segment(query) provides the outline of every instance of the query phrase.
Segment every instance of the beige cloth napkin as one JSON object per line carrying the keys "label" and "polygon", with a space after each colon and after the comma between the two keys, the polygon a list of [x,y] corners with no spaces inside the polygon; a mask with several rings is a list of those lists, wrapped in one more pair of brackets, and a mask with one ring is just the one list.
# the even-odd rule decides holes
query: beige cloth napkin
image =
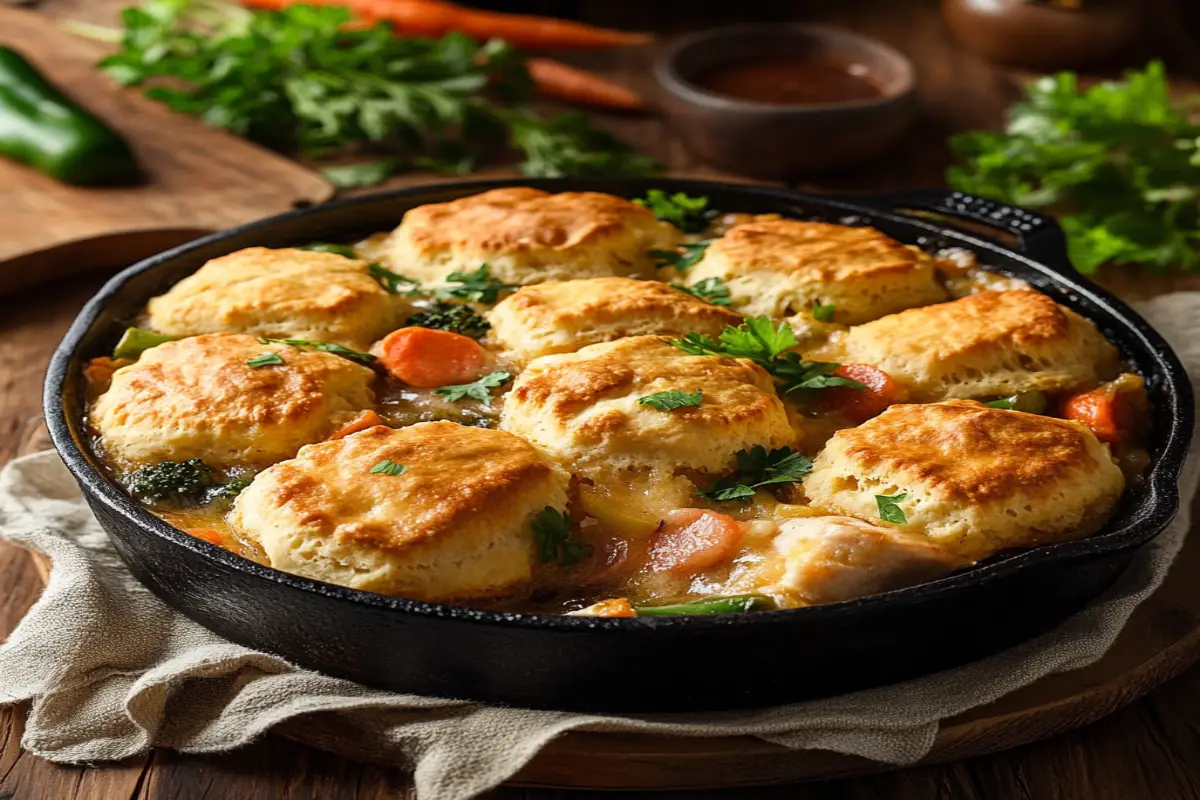
{"label": "beige cloth napkin", "polygon": [[[991,701],[1048,674],[1087,666],[1106,652],[1136,606],[1160,584],[1189,527],[1188,502],[1170,528],[1142,551],[1119,583],[1102,598],[1048,634],[985,660],[907,683],[795,705],[734,712],[645,716],[613,716],[512,709],[383,692],[297,668],[281,659],[229,643],[170,609],[133,580],[81,499],[75,484],[53,453],[41,453],[14,461],[0,475],[0,532],[11,541],[49,555],[54,565],[47,589],[0,650],[0,703],[33,700],[22,745],[53,761],[91,762],[125,758],[157,745],[195,752],[225,751],[246,744],[275,726],[304,724],[303,715],[336,711],[339,729],[352,731],[362,748],[412,769],[422,799],[461,800],[488,790],[512,776],[551,739],[568,729],[698,736],[748,734],[793,748],[832,750],[897,765],[918,761],[931,748],[940,720]],[[1171,340],[1193,375],[1200,375],[1200,293],[1163,296],[1140,309]],[[1191,498],[1198,480],[1197,457],[1192,457],[1181,482],[1184,498]]]}

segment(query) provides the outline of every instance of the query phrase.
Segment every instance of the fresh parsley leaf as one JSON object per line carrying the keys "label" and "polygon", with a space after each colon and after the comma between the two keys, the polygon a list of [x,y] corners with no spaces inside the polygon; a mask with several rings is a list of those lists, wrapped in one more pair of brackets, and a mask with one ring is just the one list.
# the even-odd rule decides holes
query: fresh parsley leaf
{"label": "fresh parsley leaf", "polygon": [[731,305],[730,291],[722,278],[716,276],[703,279],[690,286],[678,283],[670,283],[672,287],[688,293],[700,299],[715,305],[727,307]]}
{"label": "fresh parsley leaf", "polygon": [[473,272],[454,271],[447,276],[447,281],[459,284],[458,286],[435,288],[435,296],[441,299],[456,299],[471,302],[494,303],[502,292],[514,290],[517,286],[494,281],[491,276],[489,264],[485,263]]}
{"label": "fresh parsley leaf", "polygon": [[811,314],[814,319],[821,322],[832,322],[836,307],[832,304],[823,304],[818,300],[814,300],[812,306]]}
{"label": "fresh parsley leaf", "polygon": [[600,176],[648,174],[659,166],[577,114],[545,119],[524,107],[534,90],[524,57],[499,38],[479,43],[456,31],[438,39],[397,35],[389,24],[353,27],[348,9],[294,4],[280,11],[248,11],[233,4],[183,0],[148,0],[139,7],[124,9],[119,49],[99,65],[122,85],[150,85],[146,95],[176,110],[276,149],[299,149],[309,156],[380,151],[395,157],[384,162],[331,168],[330,179],[343,186],[368,185],[399,169],[415,166],[462,173],[505,138],[526,156],[522,171],[533,176]]}
{"label": "fresh parsley leaf", "polygon": [[702,402],[702,390],[698,389],[694,392],[688,392],[680,390],[669,390],[648,395],[642,397],[637,401],[641,405],[646,405],[662,411],[672,411],[680,408],[700,406]]}
{"label": "fresh parsley leaf", "polygon": [[645,198],[635,199],[634,202],[652,211],[659,220],[673,224],[685,233],[700,233],[706,230],[712,222],[722,212],[708,208],[708,200],[707,196],[691,197],[681,191],[670,195],[659,189],[650,189]]}
{"label": "fresh parsley leaf", "polygon": [[523,152],[525,160],[520,166],[522,173],[532,177],[597,176],[638,176],[655,174],[662,171],[662,165],[651,158],[640,154],[605,130],[594,128],[584,114],[572,113],[545,119],[524,110],[500,115],[509,126],[510,141],[513,147]]}
{"label": "fresh parsley leaf", "polygon": [[683,272],[698,263],[703,257],[706,250],[710,244],[709,240],[704,242],[680,244],[678,250],[669,250],[653,249],[648,252],[655,260],[655,266],[659,268],[672,267],[678,271]]}
{"label": "fresh parsley leaf", "polygon": [[434,390],[434,394],[447,397],[449,401],[456,402],[468,397],[490,406],[492,401],[491,389],[501,386],[510,380],[511,374],[507,372],[496,372],[487,375],[472,383],[467,384],[446,386]]}
{"label": "fresh parsley leaf", "polygon": [[1142,264],[1161,270],[1200,271],[1200,125],[1188,115],[1196,99],[1174,103],[1163,65],[1155,60],[1140,71],[1128,71],[1121,81],[1105,82],[1081,90],[1076,74],[1064,72],[1037,80],[1026,87],[1026,99],[1010,108],[1004,132],[978,131],[953,136],[949,144],[964,162],[949,169],[947,180],[955,189],[1030,208],[1060,212],[1072,262],[1081,272],[1090,273],[1106,262]]}
{"label": "fresh parsley leaf", "polygon": [[388,293],[409,296],[419,293],[420,282],[416,280],[389,270],[377,263],[371,262],[369,266],[369,273]]}
{"label": "fresh parsley leaf", "polygon": [[901,524],[907,523],[906,513],[899,507],[899,503],[907,498],[907,493],[899,493],[891,496],[881,495],[875,495],[880,519],[886,522]]}
{"label": "fresh parsley leaf", "polygon": [[411,316],[406,321],[404,325],[444,330],[468,336],[477,339],[483,337],[490,328],[490,323],[468,306],[456,304],[438,303]]}
{"label": "fresh parsley leaf", "polygon": [[535,538],[538,557],[541,563],[549,563],[560,559],[564,565],[569,566],[579,563],[591,555],[592,549],[588,544],[570,539],[571,519],[568,513],[559,511],[548,505],[536,514],[532,521],[532,528]]}
{"label": "fresh parsley leaf", "polygon": [[295,339],[275,339],[259,337],[258,341],[263,344],[285,344],[297,347],[307,347],[319,351],[331,353],[368,366],[375,361],[376,357],[370,354],[353,350],[337,343]]}
{"label": "fresh parsley leaf", "polygon": [[394,476],[402,475],[407,469],[407,465],[399,464],[389,459],[384,459],[373,465],[369,471],[370,474],[376,474]]}
{"label": "fresh parsley leaf", "polygon": [[764,368],[774,376],[782,393],[790,394],[839,386],[862,390],[867,387],[858,382],[832,374],[840,364],[803,360],[796,352],[787,352],[797,344],[794,333],[785,322],[775,324],[766,316],[748,318],[738,327],[726,326],[718,341],[704,334],[692,332],[679,339],[663,340],[692,355],[717,355],[750,359]]}
{"label": "fresh parsley leaf", "polygon": [[320,170],[323,176],[336,187],[341,189],[362,188],[378,185],[393,175],[401,171],[401,164],[398,159],[390,158],[373,161],[344,165],[325,167]]}
{"label": "fresh parsley leaf", "polygon": [[699,496],[716,501],[744,500],[753,496],[755,489],[766,486],[801,482],[812,470],[812,462],[807,456],[788,447],[782,447],[768,451],[762,445],[756,445],[749,450],[742,449],[735,453],[738,469],[736,473],[718,481],[708,490],[699,492]]}
{"label": "fresh parsley leaf", "polygon": [[282,365],[286,362],[276,353],[267,351],[251,359],[246,362],[247,366],[254,368],[258,368],[273,365]]}
{"label": "fresh parsley leaf", "polygon": [[342,256],[349,259],[358,259],[357,254],[353,246],[340,244],[320,242],[316,242],[305,245],[301,245],[297,249],[310,251],[331,253]]}

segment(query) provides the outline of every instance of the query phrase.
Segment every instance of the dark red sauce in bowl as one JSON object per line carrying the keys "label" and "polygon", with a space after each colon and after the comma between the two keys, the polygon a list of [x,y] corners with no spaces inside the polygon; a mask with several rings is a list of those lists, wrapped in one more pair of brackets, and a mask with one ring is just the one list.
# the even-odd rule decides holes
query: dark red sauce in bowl
{"label": "dark red sauce in bowl", "polygon": [[696,85],[712,93],[754,102],[775,105],[815,105],[870,100],[882,97],[884,93],[865,64],[831,54],[815,53],[808,55],[777,55],[717,65],[707,69],[691,78]]}

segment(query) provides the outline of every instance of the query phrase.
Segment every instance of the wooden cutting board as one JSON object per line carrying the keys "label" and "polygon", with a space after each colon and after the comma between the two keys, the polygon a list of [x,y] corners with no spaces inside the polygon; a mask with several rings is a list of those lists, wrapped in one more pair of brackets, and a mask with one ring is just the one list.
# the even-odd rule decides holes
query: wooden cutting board
{"label": "wooden cutting board", "polygon": [[[66,186],[17,163],[0,158],[0,294],[52,279],[99,267],[119,267],[204,233],[329,199],[335,190],[318,175],[291,161],[143,98],[137,89],[122,89],[93,67],[107,46],[66,33],[55,21],[33,12],[0,7],[0,43],[24,54],[65,91],[122,133],[131,143],[149,179],[143,185],[125,188],[88,189]],[[96,264],[95,254],[104,253],[104,264]]]}

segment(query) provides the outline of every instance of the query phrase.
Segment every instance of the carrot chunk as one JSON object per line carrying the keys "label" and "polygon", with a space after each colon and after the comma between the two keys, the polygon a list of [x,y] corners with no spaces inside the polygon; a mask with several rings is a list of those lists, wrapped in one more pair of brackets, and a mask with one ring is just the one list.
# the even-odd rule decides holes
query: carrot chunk
{"label": "carrot chunk", "polygon": [[224,546],[225,537],[218,531],[214,529],[199,528],[197,529],[187,529],[185,532],[192,536],[219,546]]}
{"label": "carrot chunk", "polygon": [[832,374],[861,383],[866,389],[858,389],[850,387],[834,387],[823,390],[821,399],[826,408],[841,411],[856,422],[863,422],[878,415],[900,399],[900,389],[893,379],[884,371],[868,364],[843,364],[836,368]]}
{"label": "carrot chunk", "polygon": [[712,510],[689,508],[672,510],[666,514],[661,528],[655,534],[649,546],[649,563],[652,570],[658,572],[694,573],[709,569],[727,561],[735,554],[743,536],[743,530],[737,521],[727,515]]}
{"label": "carrot chunk", "polygon": [[325,440],[330,441],[341,439],[353,434],[385,423],[378,413],[372,410],[367,410],[362,412],[349,422],[333,432]]}
{"label": "carrot chunk", "polygon": [[406,327],[393,332],[376,345],[374,352],[389,372],[408,385],[423,388],[432,388],[469,383],[480,377],[487,369],[489,362],[488,352],[472,338],[459,334],[441,330],[418,327]]}

